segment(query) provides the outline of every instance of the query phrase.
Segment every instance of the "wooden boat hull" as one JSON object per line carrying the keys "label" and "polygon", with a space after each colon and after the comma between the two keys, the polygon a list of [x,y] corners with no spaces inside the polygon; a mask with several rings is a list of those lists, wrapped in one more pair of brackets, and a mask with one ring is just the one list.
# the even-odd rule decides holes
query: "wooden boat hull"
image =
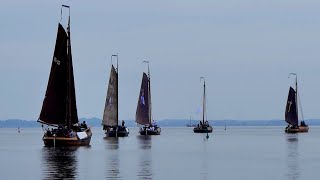
{"label": "wooden boat hull", "polygon": [[48,147],[53,147],[53,146],[57,147],[74,146],[88,146],[90,143],[92,135],[90,128],[89,128],[85,131],[87,135],[85,138],[80,139],[80,138],[76,136],[77,137],[64,137],[56,136],[58,137],[53,136],[47,137],[49,136],[44,135],[42,139],[43,139],[44,145]]}
{"label": "wooden boat hull", "polygon": [[301,133],[302,132],[303,133],[308,132],[309,128],[308,126],[300,126],[297,128],[286,128],[285,131],[287,133]]}
{"label": "wooden boat hull", "polygon": [[210,125],[209,127],[204,128],[196,127],[193,129],[194,133],[212,133],[213,129]]}
{"label": "wooden boat hull", "polygon": [[129,131],[126,127],[124,130],[117,130],[119,131],[114,130],[106,131],[105,133],[107,137],[127,137],[129,133]]}
{"label": "wooden boat hull", "polygon": [[161,129],[162,128],[158,127],[154,130],[146,129],[140,129],[139,131],[140,135],[160,135],[161,131]]}

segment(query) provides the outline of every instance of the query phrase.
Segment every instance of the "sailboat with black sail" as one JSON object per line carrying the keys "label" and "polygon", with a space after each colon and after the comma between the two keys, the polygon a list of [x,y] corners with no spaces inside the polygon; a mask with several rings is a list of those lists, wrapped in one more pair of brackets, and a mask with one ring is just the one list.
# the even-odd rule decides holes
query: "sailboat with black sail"
{"label": "sailboat with black sail", "polygon": [[205,122],[206,114],[206,92],[205,81],[204,77],[199,78],[204,80],[203,87],[203,99],[202,116],[202,121],[200,121],[200,123],[193,129],[194,133],[212,133],[213,129],[209,124],[210,123],[206,120]]}
{"label": "sailboat with black sail", "polygon": [[125,125],[123,120],[121,126],[119,126],[119,123],[118,104],[118,55],[112,55],[111,58],[111,62],[113,57],[116,57],[117,63],[117,67],[116,70],[112,63],[111,68],[111,69],[108,87],[106,100],[102,122],[103,128],[107,137],[124,137],[128,136],[129,132],[129,130]]}
{"label": "sailboat with black sail", "polygon": [[59,22],[55,47],[48,84],[40,115],[38,121],[44,125],[48,125],[44,133],[43,139],[45,146],[74,146],[89,145],[92,135],[91,130],[84,122],[80,127],[77,113],[75,89],[72,60],[70,30],[70,7],[64,5],[61,7],[69,9],[69,14],[67,32],[65,29]]}
{"label": "sailboat with black sail", "polygon": [[[285,112],[285,120],[288,124],[289,125],[285,128],[285,132],[288,133],[308,132],[309,128],[307,124],[302,120],[299,126],[298,109],[299,109],[298,102],[299,97],[298,95],[297,76],[295,73],[290,73],[289,78],[291,74],[292,75],[295,75],[295,83],[296,87],[294,90],[294,88],[290,86],[288,96]],[[301,106],[300,104],[302,118],[303,120],[302,110]]]}
{"label": "sailboat with black sail", "polygon": [[140,135],[160,135],[161,131],[161,129],[155,122],[152,118],[152,114],[151,93],[150,78],[149,61],[144,61],[144,63],[148,63],[148,76],[144,71],[143,73],[141,86],[138,101],[136,112],[136,122],[141,125],[144,125],[139,130]]}

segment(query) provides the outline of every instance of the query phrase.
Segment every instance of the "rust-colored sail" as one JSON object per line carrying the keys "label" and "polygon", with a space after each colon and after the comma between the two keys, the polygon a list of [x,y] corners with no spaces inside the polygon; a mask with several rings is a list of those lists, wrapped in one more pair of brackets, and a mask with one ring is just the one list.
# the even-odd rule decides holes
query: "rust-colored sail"
{"label": "rust-colored sail", "polygon": [[104,112],[103,116],[102,125],[109,126],[117,126],[118,124],[118,75],[113,65],[112,64],[110,75],[106,99]]}
{"label": "rust-colored sail", "polygon": [[149,79],[146,73],[143,73],[142,81],[138,101],[136,112],[136,121],[137,123],[142,125],[146,125],[151,123],[150,110],[150,100],[149,93],[150,95],[149,88]]}
{"label": "rust-colored sail", "polygon": [[290,87],[286,106],[285,115],[285,121],[290,124],[293,125],[298,126],[298,115],[297,106],[296,95],[296,91],[291,87]]}
{"label": "rust-colored sail", "polygon": [[[51,69],[46,92],[41,111],[38,122],[54,125],[65,125],[69,126],[71,122],[73,124],[78,122],[75,93],[74,80],[72,62],[71,48],[70,37],[68,39],[68,35],[70,36],[69,29],[67,33],[61,24],[59,24],[58,27],[55,49],[52,62]],[[68,112],[70,114],[68,117]]]}

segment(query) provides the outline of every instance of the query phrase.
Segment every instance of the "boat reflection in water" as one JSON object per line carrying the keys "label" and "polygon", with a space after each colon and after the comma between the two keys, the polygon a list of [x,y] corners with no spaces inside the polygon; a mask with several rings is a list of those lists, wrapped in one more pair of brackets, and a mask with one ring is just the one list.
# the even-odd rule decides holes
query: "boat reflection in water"
{"label": "boat reflection in water", "polygon": [[104,138],[107,151],[106,161],[105,159],[106,165],[105,178],[108,179],[123,179],[120,175],[120,170],[119,165],[120,167],[119,152],[119,138],[117,137],[104,137]]}
{"label": "boat reflection in water", "polygon": [[288,180],[295,180],[300,178],[299,158],[298,144],[299,144],[298,138],[298,134],[288,134],[287,139],[287,157],[286,161],[287,167],[287,173],[286,175]]}
{"label": "boat reflection in water", "polygon": [[152,137],[150,136],[137,136],[138,140],[139,147],[138,164],[138,173],[137,175],[138,179],[153,179],[152,168],[152,162],[151,143]]}
{"label": "boat reflection in water", "polygon": [[77,168],[78,164],[77,155],[77,149],[78,147],[47,147],[43,147],[42,150],[42,155],[43,179],[77,179],[78,177]]}

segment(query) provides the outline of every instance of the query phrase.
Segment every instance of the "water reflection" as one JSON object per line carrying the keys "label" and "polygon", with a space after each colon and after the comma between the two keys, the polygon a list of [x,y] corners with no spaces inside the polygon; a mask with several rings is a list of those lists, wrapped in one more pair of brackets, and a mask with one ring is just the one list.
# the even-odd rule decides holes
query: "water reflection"
{"label": "water reflection", "polygon": [[77,160],[76,155],[77,151],[77,147],[59,148],[55,147],[43,147],[42,150],[42,155],[43,179],[76,179],[78,175],[77,172]]}
{"label": "water reflection", "polygon": [[287,165],[287,178],[290,180],[294,180],[299,179],[300,175],[299,161],[298,140],[298,134],[287,134],[287,157],[286,161]]}
{"label": "water reflection", "polygon": [[119,138],[117,137],[104,137],[104,139],[107,143],[106,144],[106,148],[110,150],[117,150],[119,147]]}
{"label": "water reflection", "polygon": [[119,150],[118,152],[119,146],[119,138],[117,137],[104,137],[104,139],[106,143],[106,149],[109,151],[106,151],[107,155],[107,159],[105,160],[106,164],[105,178],[108,179],[122,179],[122,177],[120,175],[120,170],[119,166],[120,162],[119,157]]}
{"label": "water reflection", "polygon": [[137,175],[139,179],[152,179],[152,164],[151,143],[152,137],[150,136],[137,136],[139,147],[139,158],[138,169],[139,167],[138,173]]}
{"label": "water reflection", "polygon": [[209,139],[205,137],[203,141],[203,148],[201,157],[202,161],[201,169],[200,174],[201,179],[206,180],[208,179],[208,162],[209,154],[207,150],[207,144],[209,140]]}

